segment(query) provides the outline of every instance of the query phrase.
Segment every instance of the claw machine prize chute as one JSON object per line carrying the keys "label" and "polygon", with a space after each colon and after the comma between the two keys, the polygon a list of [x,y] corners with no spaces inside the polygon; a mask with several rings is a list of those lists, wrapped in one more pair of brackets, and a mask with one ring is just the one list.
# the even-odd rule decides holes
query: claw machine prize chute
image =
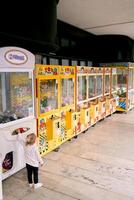
{"label": "claw machine prize chute", "polygon": [[40,155],[44,155],[48,152],[52,151],[54,149],[58,146],[58,142],[61,134],[61,119],[59,110],[60,106],[60,98],[59,93],[60,89],[59,68],[59,66],[47,65],[36,65],[36,80],[37,88],[36,92],[37,100],[37,113],[38,127],[39,145]]}
{"label": "claw machine prize chute", "polygon": [[1,137],[0,142],[0,151],[2,155],[2,178],[4,179],[21,169],[25,166],[23,149],[21,145],[17,142],[16,137],[18,132],[22,133],[24,138],[25,138],[27,134],[33,132],[36,134],[36,122],[34,114],[34,95],[33,72],[35,63],[35,59],[33,54],[24,49],[15,47],[6,47],[0,49],[0,61],[1,59],[0,66],[0,133]]}
{"label": "claw machine prize chute", "polygon": [[61,89],[60,93],[61,99],[61,107],[60,105],[62,123],[61,127],[62,131],[62,136],[61,141],[63,142],[73,137],[75,133],[75,126],[74,128],[75,121],[75,117],[74,117],[76,113],[75,112],[75,67],[71,66],[60,66],[60,77]]}

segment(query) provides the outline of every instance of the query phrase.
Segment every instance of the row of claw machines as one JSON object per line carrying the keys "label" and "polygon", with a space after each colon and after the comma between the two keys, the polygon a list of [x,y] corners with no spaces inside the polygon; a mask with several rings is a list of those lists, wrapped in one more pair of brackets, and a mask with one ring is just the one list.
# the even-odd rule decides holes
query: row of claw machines
{"label": "row of claw machines", "polygon": [[35,64],[35,56],[25,49],[14,47],[6,47],[0,49],[0,57],[1,61],[0,66],[0,163],[0,176],[2,181],[25,166],[23,149],[17,140],[17,134],[21,133],[25,140],[26,135],[32,132],[36,133],[38,138],[38,145],[40,153],[43,156],[49,152],[57,148],[66,141],[77,137],[80,133],[85,132],[90,127],[95,125],[99,121],[110,115],[116,111],[121,111],[126,112],[134,107],[134,67],[133,63],[124,63],[100,64],[100,67],[72,66],[47,65]]}
{"label": "row of claw machines", "polygon": [[103,119],[107,116],[111,114],[116,111],[116,100],[114,95],[117,81],[111,84],[112,80],[112,76],[114,77],[115,73],[112,73],[111,68],[101,68],[74,66],[64,66],[36,65],[36,88],[37,110],[37,127],[39,139],[39,149],[42,156],[49,152],[58,147],[63,143],[68,140],[74,137],[76,138],[78,134],[87,130],[91,126],[92,126],[98,121]]}
{"label": "row of claw machines", "polygon": [[39,140],[39,149],[42,156],[51,151],[58,148],[61,144],[68,140],[72,138],[76,138],[81,133],[86,131],[90,127],[95,125],[99,121],[112,114],[117,111],[126,112],[133,108],[134,104],[134,67],[133,63],[111,63],[107,64],[103,63],[98,67],[74,66],[43,65],[37,64],[35,68],[36,74],[36,88],[37,110],[37,129]]}

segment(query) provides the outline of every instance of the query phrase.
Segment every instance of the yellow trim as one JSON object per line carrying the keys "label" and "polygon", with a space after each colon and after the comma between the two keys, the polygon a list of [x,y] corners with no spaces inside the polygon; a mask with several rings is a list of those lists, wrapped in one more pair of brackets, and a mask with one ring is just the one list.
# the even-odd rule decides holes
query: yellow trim
{"label": "yellow trim", "polygon": [[122,111],[123,112],[127,110],[119,107],[116,107],[116,111]]}

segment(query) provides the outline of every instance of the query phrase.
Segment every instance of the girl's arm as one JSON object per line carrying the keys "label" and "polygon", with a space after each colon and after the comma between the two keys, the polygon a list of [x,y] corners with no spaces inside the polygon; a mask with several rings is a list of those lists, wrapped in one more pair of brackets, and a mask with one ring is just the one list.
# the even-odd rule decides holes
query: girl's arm
{"label": "girl's arm", "polygon": [[40,155],[38,150],[36,146],[36,154],[38,161],[42,167],[43,163],[44,165],[44,162]]}
{"label": "girl's arm", "polygon": [[17,137],[17,141],[23,145],[25,144],[25,139],[23,138],[21,133],[18,133]]}

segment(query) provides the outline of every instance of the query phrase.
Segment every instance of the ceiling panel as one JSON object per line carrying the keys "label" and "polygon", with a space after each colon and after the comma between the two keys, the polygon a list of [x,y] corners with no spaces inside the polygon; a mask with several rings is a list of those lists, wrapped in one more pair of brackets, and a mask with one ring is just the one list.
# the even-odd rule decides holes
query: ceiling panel
{"label": "ceiling panel", "polygon": [[134,39],[134,0],[60,0],[58,6],[58,19],[88,31],[95,34],[121,34],[126,35]]}

